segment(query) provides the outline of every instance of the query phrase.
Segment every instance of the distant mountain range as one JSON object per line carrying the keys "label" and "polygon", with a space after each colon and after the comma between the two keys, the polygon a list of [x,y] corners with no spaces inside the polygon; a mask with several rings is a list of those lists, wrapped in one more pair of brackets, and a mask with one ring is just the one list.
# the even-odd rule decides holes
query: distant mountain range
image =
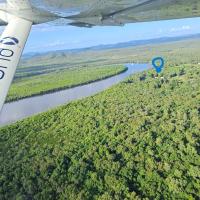
{"label": "distant mountain range", "polygon": [[139,46],[147,45],[152,44],[159,44],[163,43],[174,42],[192,39],[200,39],[200,34],[194,34],[196,35],[192,35],[173,37],[165,37],[153,39],[143,40],[137,40],[126,42],[118,43],[114,44],[100,45],[84,48],[64,50],[60,50],[52,52],[52,51],[47,52],[43,53],[30,53],[24,54],[22,58],[25,59],[31,58],[33,57],[42,56],[54,53],[54,54],[67,53],[65,54],[74,53],[78,53],[86,51],[97,51],[113,49],[125,48]]}

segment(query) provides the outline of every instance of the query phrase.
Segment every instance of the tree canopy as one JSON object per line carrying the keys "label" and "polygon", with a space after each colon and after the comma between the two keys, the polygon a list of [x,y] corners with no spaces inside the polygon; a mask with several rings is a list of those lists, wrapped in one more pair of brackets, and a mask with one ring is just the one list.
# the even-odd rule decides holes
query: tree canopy
{"label": "tree canopy", "polygon": [[200,65],[183,65],[175,67],[167,67],[161,76],[157,77],[152,70],[134,75],[123,82],[97,95],[77,101],[53,110],[0,129],[0,199],[51,199],[88,200],[93,199],[97,200],[162,199],[199,199],[200,191]]}

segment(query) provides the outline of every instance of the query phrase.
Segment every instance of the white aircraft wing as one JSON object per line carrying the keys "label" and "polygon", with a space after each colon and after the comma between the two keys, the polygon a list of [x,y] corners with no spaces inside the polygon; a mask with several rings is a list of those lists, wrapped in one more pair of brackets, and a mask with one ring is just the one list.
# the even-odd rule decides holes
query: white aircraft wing
{"label": "white aircraft wing", "polygon": [[2,107],[6,98],[10,85],[12,81],[19,61],[24,47],[30,31],[32,24],[32,22],[22,19],[16,17],[12,17],[14,18],[10,19],[9,23],[0,38],[0,111]]}
{"label": "white aircraft wing", "polygon": [[27,9],[31,8],[31,4],[29,0],[7,0],[7,6],[16,10],[17,9]]}
{"label": "white aircraft wing", "polygon": [[[128,23],[140,22],[160,20],[177,19],[181,18],[198,17],[200,16],[200,0],[55,0],[41,0],[40,3],[44,7],[49,7],[57,12],[60,11],[64,11],[65,16],[69,16],[68,19],[72,20],[70,24],[76,26],[80,26],[91,27],[97,25],[103,26],[108,25],[122,25]],[[36,2],[36,0],[32,0],[32,3]]]}

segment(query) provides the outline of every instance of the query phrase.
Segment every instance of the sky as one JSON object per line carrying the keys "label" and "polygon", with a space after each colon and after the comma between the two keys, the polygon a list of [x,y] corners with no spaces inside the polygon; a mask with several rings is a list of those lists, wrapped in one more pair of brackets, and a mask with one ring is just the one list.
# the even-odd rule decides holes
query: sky
{"label": "sky", "polygon": [[[69,26],[53,26],[49,24],[44,24],[33,26],[31,33],[26,45],[24,53],[35,52],[42,52],[58,50],[80,48],[94,46],[102,44],[113,44],[121,42],[125,42],[135,40],[140,40],[154,38],[179,36],[200,33],[200,18],[191,18],[189,19],[174,20],[151,22],[128,24],[122,27],[104,27],[82,28],[75,27]],[[0,33],[3,29],[1,26]]]}

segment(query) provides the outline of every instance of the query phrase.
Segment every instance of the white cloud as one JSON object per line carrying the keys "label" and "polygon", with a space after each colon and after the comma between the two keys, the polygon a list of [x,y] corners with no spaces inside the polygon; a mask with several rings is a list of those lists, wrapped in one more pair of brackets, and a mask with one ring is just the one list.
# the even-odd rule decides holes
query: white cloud
{"label": "white cloud", "polygon": [[55,50],[68,49],[68,47],[72,47],[72,49],[75,48],[81,48],[79,47],[81,43],[81,41],[80,40],[76,40],[66,41],[57,40],[55,41],[44,44],[40,44],[32,45],[28,47],[29,51],[30,52],[34,52],[39,50],[37,49],[42,49],[42,51],[50,51]]}
{"label": "white cloud", "polygon": [[58,41],[53,41],[52,43],[48,43],[40,45],[41,46],[35,45],[37,46],[31,46],[29,49],[32,51],[36,50],[40,48],[41,49],[49,49],[65,46],[66,44],[66,43],[62,41],[56,40]]}
{"label": "white cloud", "polygon": [[170,29],[170,32],[179,32],[184,31],[191,30],[191,26],[187,25],[184,25],[180,27],[174,27]]}
{"label": "white cloud", "polygon": [[39,25],[35,25],[32,27],[32,31],[41,32],[50,32],[55,31],[56,27],[55,26],[51,26],[47,24],[41,24]]}
{"label": "white cloud", "polygon": [[43,45],[43,48],[49,48],[54,47],[61,46],[65,45],[65,42],[57,40],[58,41],[55,41],[51,43],[49,43],[45,45]]}

